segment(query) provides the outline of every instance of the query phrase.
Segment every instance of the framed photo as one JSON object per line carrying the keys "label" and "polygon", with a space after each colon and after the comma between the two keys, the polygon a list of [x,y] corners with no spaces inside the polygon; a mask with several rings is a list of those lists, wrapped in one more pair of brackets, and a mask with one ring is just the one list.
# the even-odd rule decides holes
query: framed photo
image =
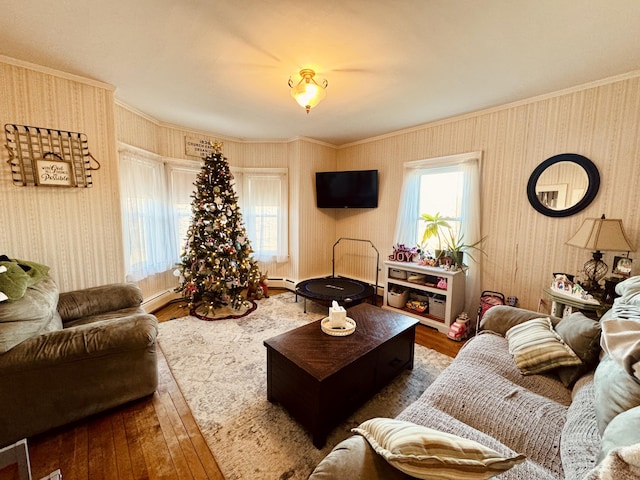
{"label": "framed photo", "polygon": [[614,274],[620,275],[624,277],[629,277],[631,274],[632,263],[632,259],[627,257],[621,257],[615,256],[614,260],[612,272]]}

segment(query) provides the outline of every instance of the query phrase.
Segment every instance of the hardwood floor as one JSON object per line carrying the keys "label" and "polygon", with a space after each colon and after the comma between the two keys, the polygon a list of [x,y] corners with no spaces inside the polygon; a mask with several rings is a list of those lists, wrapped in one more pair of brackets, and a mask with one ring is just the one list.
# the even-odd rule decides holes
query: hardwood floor
{"label": "hardwood floor", "polygon": [[[157,391],[151,396],[28,440],[33,479],[39,479],[59,468],[65,480],[113,480],[172,479],[187,480],[191,479],[225,480],[222,475],[172,375],[162,352],[158,349],[159,371],[159,386]],[[416,333],[416,342],[450,356],[454,357],[462,346],[462,342],[454,342],[434,329],[419,324]],[[154,312],[160,322],[187,315],[187,310],[181,307],[182,302],[173,302]],[[0,471],[0,480],[18,480],[15,469],[5,468]],[[276,294],[280,291],[272,289],[269,294]]]}

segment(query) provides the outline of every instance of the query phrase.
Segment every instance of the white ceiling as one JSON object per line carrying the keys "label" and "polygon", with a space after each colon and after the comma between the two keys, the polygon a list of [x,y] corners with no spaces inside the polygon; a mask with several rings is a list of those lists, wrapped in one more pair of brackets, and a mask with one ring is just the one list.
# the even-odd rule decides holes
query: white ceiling
{"label": "white ceiling", "polygon": [[[506,103],[640,69],[640,0],[325,0],[320,2],[279,0],[94,0],[18,1],[0,0],[0,54],[109,83],[116,87],[116,98],[160,121],[242,139],[286,139],[303,136],[338,145],[456,115]],[[287,79],[304,67],[312,67],[329,82],[326,99],[307,115],[288,94]]]}

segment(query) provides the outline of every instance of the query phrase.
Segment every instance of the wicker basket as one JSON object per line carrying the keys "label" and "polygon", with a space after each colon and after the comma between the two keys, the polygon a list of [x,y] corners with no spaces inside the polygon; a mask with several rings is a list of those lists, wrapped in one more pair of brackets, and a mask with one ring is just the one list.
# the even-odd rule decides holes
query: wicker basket
{"label": "wicker basket", "polygon": [[407,302],[409,295],[409,290],[403,290],[405,291],[397,292],[391,291],[387,292],[387,304],[392,307],[397,308],[404,308]]}

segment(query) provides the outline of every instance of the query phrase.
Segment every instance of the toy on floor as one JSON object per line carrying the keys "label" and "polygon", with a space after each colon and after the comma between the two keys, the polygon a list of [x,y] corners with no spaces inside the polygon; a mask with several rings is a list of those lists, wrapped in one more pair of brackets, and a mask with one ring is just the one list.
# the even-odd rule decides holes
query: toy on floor
{"label": "toy on floor", "polygon": [[463,312],[457,317],[455,322],[451,325],[447,335],[450,338],[457,341],[461,341],[467,338],[469,331],[469,318],[467,314]]}

